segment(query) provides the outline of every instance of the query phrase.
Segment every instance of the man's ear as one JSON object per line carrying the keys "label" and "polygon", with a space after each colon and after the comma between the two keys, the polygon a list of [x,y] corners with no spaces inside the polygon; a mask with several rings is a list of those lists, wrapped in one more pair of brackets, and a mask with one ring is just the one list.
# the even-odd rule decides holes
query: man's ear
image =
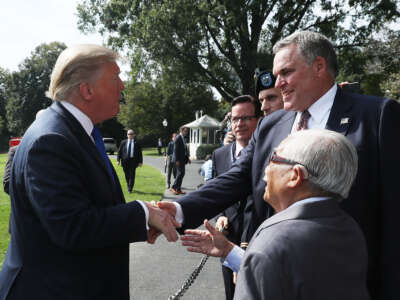
{"label": "man's ear", "polygon": [[84,100],[90,101],[92,99],[93,91],[93,90],[90,84],[85,82],[84,82],[79,85],[79,90],[80,94]]}
{"label": "man's ear", "polygon": [[292,167],[290,178],[287,184],[289,188],[295,188],[301,185],[305,179],[306,180],[308,177],[308,172],[304,166],[300,165],[296,165]]}
{"label": "man's ear", "polygon": [[323,57],[319,56],[317,56],[313,64],[313,67],[316,72],[320,75],[324,74],[326,70],[326,61]]}

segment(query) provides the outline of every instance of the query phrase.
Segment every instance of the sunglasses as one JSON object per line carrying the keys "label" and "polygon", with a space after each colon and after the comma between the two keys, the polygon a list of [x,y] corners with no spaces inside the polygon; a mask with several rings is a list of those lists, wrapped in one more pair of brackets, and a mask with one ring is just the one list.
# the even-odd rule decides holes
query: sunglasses
{"label": "sunglasses", "polygon": [[284,158],[278,155],[277,154],[275,149],[270,159],[270,162],[286,164],[291,165],[300,165],[302,166],[307,170],[310,175],[314,177],[318,177],[318,174],[310,170],[308,167],[301,163],[296,161]]}

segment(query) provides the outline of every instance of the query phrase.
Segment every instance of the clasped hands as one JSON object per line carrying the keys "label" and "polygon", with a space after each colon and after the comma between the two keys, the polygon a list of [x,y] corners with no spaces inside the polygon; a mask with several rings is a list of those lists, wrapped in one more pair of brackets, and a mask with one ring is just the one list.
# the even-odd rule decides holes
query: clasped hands
{"label": "clasped hands", "polygon": [[[225,222],[221,222],[221,224],[217,224],[217,228],[215,228],[205,219],[204,224],[207,230],[185,230],[185,235],[181,236],[182,245],[188,247],[188,251],[193,252],[201,253],[217,257],[226,257],[235,245],[229,241],[220,230],[216,229],[221,226],[224,227],[226,226]],[[162,233],[165,235],[168,241],[175,241],[179,238],[175,229],[182,226],[175,220],[176,208],[172,202],[163,201],[156,203],[147,203],[150,214],[149,221],[150,229],[148,233],[148,243],[154,244],[158,236]],[[152,218],[152,212],[157,217]]]}

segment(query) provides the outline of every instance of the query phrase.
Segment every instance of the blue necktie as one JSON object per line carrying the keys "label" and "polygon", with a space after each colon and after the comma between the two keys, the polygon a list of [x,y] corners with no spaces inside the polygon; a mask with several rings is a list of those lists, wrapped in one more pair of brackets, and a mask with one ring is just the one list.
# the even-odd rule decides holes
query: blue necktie
{"label": "blue necktie", "polygon": [[114,183],[115,183],[115,180],[112,171],[111,164],[107,156],[103,140],[101,134],[99,130],[96,126],[94,126],[91,134],[94,140],[95,144],[105,163],[107,167],[108,171],[112,178]]}

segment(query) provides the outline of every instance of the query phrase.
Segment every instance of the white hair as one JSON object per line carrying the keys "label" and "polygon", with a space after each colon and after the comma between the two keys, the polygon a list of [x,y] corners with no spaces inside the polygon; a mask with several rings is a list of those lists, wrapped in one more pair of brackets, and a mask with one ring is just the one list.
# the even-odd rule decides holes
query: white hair
{"label": "white hair", "polygon": [[91,44],[79,44],[67,48],[60,54],[52,71],[50,84],[47,96],[54,100],[60,101],[67,99],[73,89],[77,88],[82,82],[86,82],[95,79],[98,72],[105,63],[116,61],[119,57],[118,53],[102,46]]}
{"label": "white hair", "polygon": [[308,179],[311,188],[331,194],[337,195],[342,198],[347,198],[349,192],[357,173],[358,159],[356,149],[346,137],[336,132],[318,129],[309,129],[295,132],[290,135],[282,142],[278,148],[282,150],[281,155],[285,158],[301,163],[310,171],[316,174],[316,176],[309,176]]}

